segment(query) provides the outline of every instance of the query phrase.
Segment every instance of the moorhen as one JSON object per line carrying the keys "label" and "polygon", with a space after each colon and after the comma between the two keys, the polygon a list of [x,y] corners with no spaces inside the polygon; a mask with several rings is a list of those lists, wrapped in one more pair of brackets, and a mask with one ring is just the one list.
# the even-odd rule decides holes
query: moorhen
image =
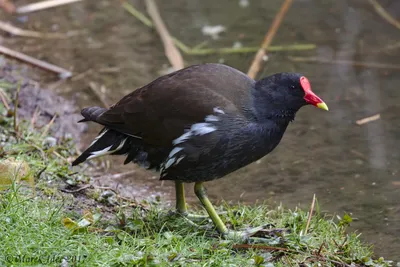
{"label": "moorhen", "polygon": [[260,229],[243,231],[229,231],[222,221],[207,197],[203,182],[220,178],[263,157],[274,149],[280,141],[289,123],[294,120],[296,112],[302,107],[309,104],[328,110],[327,105],[312,92],[310,84],[306,77],[297,73],[278,73],[256,81],[236,69],[220,64],[202,64],[188,67],[160,77],[148,84],[132,92],[108,109],[99,107],[90,107],[82,110],[83,119],[79,122],[93,121],[105,126],[90,145],[71,165],[76,165],[90,159],[105,155],[126,155],[125,163],[134,162],[146,168],[160,171],[160,180],[174,180],[176,185],[176,211],[181,214],[187,214],[183,183],[195,183],[194,190],[219,232],[227,238],[241,237],[246,238]]}

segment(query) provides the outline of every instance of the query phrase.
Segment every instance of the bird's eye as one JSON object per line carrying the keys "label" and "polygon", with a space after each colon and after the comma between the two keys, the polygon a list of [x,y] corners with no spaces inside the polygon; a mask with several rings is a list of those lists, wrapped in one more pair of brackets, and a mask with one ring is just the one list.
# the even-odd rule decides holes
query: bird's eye
{"label": "bird's eye", "polygon": [[293,85],[290,86],[292,87],[290,88],[295,89],[295,86]]}

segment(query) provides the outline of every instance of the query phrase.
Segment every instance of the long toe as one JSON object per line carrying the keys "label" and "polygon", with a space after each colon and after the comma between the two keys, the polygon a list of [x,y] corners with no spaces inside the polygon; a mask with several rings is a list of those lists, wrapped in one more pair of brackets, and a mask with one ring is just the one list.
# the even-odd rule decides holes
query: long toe
{"label": "long toe", "polygon": [[[209,215],[203,215],[197,214],[187,213],[182,215],[191,220],[197,221],[200,221],[211,220]],[[227,212],[219,212],[216,214],[221,215],[227,214]]]}
{"label": "long toe", "polygon": [[239,231],[230,230],[226,233],[223,234],[223,237],[228,240],[232,240],[236,242],[246,242],[250,241],[259,243],[257,241],[257,240],[261,242],[261,243],[265,243],[267,239],[264,238],[254,237],[253,236],[262,230],[268,228],[269,224],[265,224],[267,225],[264,225]]}

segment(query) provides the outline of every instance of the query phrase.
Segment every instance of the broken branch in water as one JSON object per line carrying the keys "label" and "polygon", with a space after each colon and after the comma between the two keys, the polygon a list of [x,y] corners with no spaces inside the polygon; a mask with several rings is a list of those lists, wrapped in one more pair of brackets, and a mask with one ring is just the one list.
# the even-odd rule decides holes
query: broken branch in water
{"label": "broken branch in water", "polygon": [[[183,59],[173,40],[166,27],[158,11],[158,9],[154,1],[155,0],[146,0],[147,9],[150,15],[154,21],[155,27],[159,34],[164,45],[166,55],[170,63],[175,70],[179,70],[184,68],[184,64]],[[182,182],[175,181],[176,186]],[[181,186],[183,189],[183,184]]]}
{"label": "broken branch in water", "polygon": [[16,10],[16,13],[22,14],[20,13],[26,13],[33,12],[50,8],[59,6],[76,2],[83,1],[81,0],[47,0],[49,1],[44,1],[36,3],[30,4],[20,7],[19,6]]}
{"label": "broken branch in water", "polygon": [[381,6],[377,0],[369,0],[369,1],[379,15],[389,23],[396,27],[398,29],[400,29],[400,22],[398,21],[394,18]]}
{"label": "broken branch in water", "polygon": [[0,29],[13,35],[27,37],[42,38],[57,39],[55,38],[61,39],[69,37],[66,35],[61,34],[57,33],[42,33],[34,31],[27,30],[21,29],[12,25],[11,24],[6,22],[0,21]]}
{"label": "broken branch in water", "polygon": [[357,126],[358,125],[362,125],[376,120],[380,119],[380,114],[375,114],[377,115],[370,116],[356,121]]}
{"label": "broken branch in water", "polygon": [[[234,48],[230,47],[213,49],[214,48],[199,48],[204,46],[204,43],[200,46],[198,45],[193,48],[186,45],[175,37],[171,36],[174,43],[184,54],[191,55],[202,55],[219,54],[248,53],[253,53],[258,51],[261,47],[248,47]],[[296,45],[270,46],[269,45],[268,51],[288,51],[297,50],[295,51],[304,50],[312,50],[316,48],[316,45],[312,44],[294,44]],[[151,28],[154,28],[152,21],[130,4],[126,2],[123,2],[122,7],[128,12],[147,26]]]}
{"label": "broken branch in water", "polygon": [[142,23],[151,28],[153,28],[153,24],[152,21],[139,11],[132,5],[125,1],[122,3],[122,7],[129,12],[129,13],[142,22]]}
{"label": "broken branch in water", "polygon": [[54,72],[59,74],[60,79],[65,79],[71,77],[72,73],[69,71],[60,67],[54,65],[34,58],[19,52],[10,49],[3,46],[0,46],[0,53],[31,64],[40,68]]}
{"label": "broken branch in water", "polygon": [[[225,54],[248,53],[252,53],[256,52],[261,48],[257,47],[249,47],[231,48],[227,47],[229,48],[218,48],[214,49],[212,48],[206,49],[208,48],[198,49],[187,49],[189,50],[183,52],[185,52],[185,54],[192,55],[200,55],[221,54]],[[313,44],[298,44],[294,45],[272,46],[268,47],[268,51],[273,52],[282,51],[286,51],[297,50],[295,51],[304,50],[311,50],[316,48],[317,47]]]}
{"label": "broken branch in water", "polygon": [[183,59],[181,55],[175,45],[159,13],[156,3],[152,0],[146,0],[147,9],[150,16],[154,22],[154,25],[161,38],[164,45],[165,53],[168,59],[175,70],[180,69],[184,67]]}
{"label": "broken branch in water", "polygon": [[313,57],[295,57],[289,56],[288,59],[294,62],[315,63],[334,64],[353,65],[351,66],[357,67],[372,68],[385,69],[400,70],[400,65],[389,64],[372,62],[365,62],[346,60],[342,60],[328,59]]}
{"label": "broken branch in water", "polygon": [[247,73],[249,77],[254,79],[259,71],[261,66],[261,63],[263,59],[266,54],[266,52],[272,41],[285,15],[292,3],[292,0],[285,0],[285,1],[282,5],[280,10],[277,14],[271,26],[268,31],[262,44],[260,49],[258,51],[250,67],[248,73]]}

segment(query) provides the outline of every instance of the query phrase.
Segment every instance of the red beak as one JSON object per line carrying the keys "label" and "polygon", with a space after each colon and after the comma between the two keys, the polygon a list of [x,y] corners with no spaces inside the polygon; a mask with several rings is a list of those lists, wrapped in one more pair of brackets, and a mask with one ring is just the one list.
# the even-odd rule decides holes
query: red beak
{"label": "red beak", "polygon": [[317,107],[323,109],[327,111],[329,110],[328,107],[322,99],[312,92],[310,84],[307,78],[303,76],[300,79],[300,83],[305,93],[304,100],[308,103]]}

